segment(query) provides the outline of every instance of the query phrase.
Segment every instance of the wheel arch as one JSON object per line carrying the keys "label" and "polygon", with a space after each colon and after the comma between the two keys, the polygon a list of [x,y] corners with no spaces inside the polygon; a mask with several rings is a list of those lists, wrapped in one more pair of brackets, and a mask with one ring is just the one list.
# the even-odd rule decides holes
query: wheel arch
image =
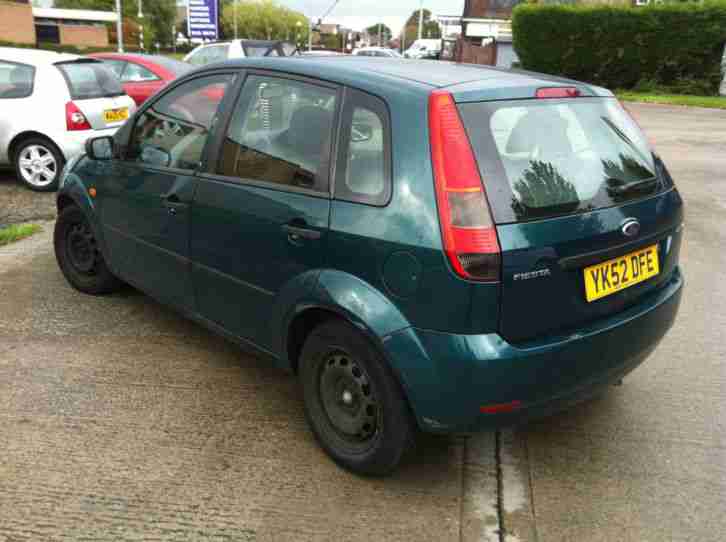
{"label": "wheel arch", "polygon": [[10,161],[14,163],[16,154],[19,146],[25,140],[37,138],[46,140],[54,147],[63,158],[65,160],[66,158],[62,150],[51,137],[41,132],[30,130],[26,130],[15,135],[10,142],[8,146],[8,157]]}

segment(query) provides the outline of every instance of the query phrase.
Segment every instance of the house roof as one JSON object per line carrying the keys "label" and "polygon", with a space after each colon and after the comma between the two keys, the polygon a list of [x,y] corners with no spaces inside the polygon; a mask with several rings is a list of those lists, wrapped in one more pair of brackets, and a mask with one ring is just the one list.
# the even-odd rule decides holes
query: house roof
{"label": "house roof", "polygon": [[117,14],[111,11],[85,10],[32,7],[32,13],[35,18],[62,19],[78,20],[94,22],[116,22],[118,18]]}

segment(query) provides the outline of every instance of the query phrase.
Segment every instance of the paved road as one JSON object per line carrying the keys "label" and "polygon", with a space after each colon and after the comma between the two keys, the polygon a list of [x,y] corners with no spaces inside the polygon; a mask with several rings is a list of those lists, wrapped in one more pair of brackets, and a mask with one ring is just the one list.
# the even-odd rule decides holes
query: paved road
{"label": "paved road", "polygon": [[[726,112],[644,106],[633,107],[674,173],[688,206],[687,238],[682,252],[688,289],[677,325],[652,358],[610,393],[573,411],[520,429],[479,435],[467,441],[428,437],[397,476],[384,480],[362,480],[338,469],[318,450],[302,418],[300,396],[293,377],[278,372],[134,291],[105,298],[88,298],[68,288],[57,270],[50,245],[51,223],[37,237],[0,249],[0,542],[23,540],[433,540],[437,541],[682,540],[721,540],[726,529],[726,370],[726,343],[720,340],[726,323],[726,286],[718,278],[725,264],[726,160]],[[10,181],[0,179],[0,214],[8,192],[20,197]]]}

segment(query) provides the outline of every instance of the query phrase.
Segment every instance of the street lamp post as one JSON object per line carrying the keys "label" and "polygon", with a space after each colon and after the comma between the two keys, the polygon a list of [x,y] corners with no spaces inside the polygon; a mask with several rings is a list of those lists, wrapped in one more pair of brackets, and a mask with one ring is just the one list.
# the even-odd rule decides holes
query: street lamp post
{"label": "street lamp post", "polygon": [[423,25],[423,12],[424,0],[421,0],[420,5],[419,15],[418,36],[418,40],[422,39]]}
{"label": "street lamp post", "polygon": [[[140,33],[139,36],[140,48],[143,52],[144,48],[144,30],[143,25],[139,22],[139,29]],[[141,21],[144,17],[142,6],[142,0],[138,0],[138,17]]]}
{"label": "street lamp post", "polygon": [[234,29],[234,36],[235,40],[238,39],[238,31],[237,10],[237,5],[238,1],[237,0],[233,0],[233,7]]}
{"label": "street lamp post", "polygon": [[117,36],[118,52],[123,54],[123,36],[122,19],[122,15],[121,0],[116,0],[116,4],[117,20],[116,24],[117,28]]}

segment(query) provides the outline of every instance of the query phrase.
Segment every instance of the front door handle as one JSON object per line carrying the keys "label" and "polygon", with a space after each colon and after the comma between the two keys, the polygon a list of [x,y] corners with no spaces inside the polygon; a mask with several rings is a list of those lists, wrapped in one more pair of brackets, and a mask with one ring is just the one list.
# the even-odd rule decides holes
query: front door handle
{"label": "front door handle", "polygon": [[282,225],[282,230],[286,232],[291,241],[297,241],[301,239],[317,240],[322,237],[322,232],[300,225],[291,223]]}

